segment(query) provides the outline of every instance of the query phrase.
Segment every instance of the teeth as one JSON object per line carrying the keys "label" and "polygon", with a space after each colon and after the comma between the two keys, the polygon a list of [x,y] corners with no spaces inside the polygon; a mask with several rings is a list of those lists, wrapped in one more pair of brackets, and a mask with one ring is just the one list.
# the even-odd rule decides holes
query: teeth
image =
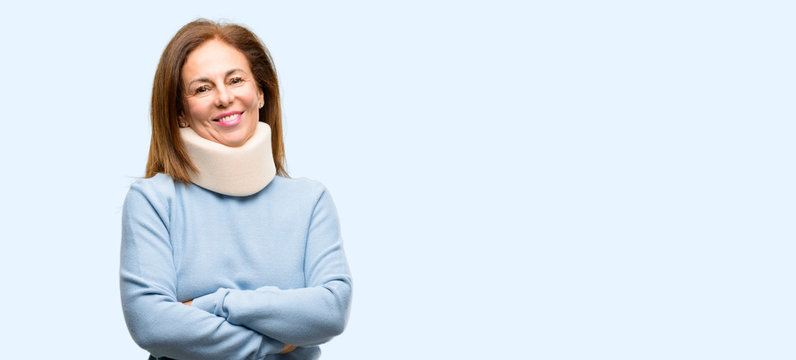
{"label": "teeth", "polygon": [[219,119],[218,121],[223,122],[227,122],[232,120],[238,116],[240,114],[233,114]]}

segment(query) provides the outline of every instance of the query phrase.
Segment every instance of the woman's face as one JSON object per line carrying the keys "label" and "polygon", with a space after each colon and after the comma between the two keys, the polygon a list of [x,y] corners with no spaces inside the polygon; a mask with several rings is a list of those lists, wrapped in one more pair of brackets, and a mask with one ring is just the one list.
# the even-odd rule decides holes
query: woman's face
{"label": "woman's face", "polygon": [[220,40],[214,39],[204,43],[189,54],[182,69],[182,78],[185,104],[184,111],[178,119],[185,122],[201,137],[231,147],[241,146],[254,134],[259,117],[259,104],[264,101],[262,91],[258,88],[245,55],[235,48]]}

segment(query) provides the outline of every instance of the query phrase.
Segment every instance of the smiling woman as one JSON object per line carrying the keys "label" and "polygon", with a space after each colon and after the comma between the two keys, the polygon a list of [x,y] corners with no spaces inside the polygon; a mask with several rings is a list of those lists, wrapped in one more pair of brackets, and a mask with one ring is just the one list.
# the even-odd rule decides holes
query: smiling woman
{"label": "smiling woman", "polygon": [[[190,182],[189,171],[196,170],[191,158],[187,156],[181,140],[179,127],[193,126],[193,130],[203,138],[230,146],[240,146],[252,135],[254,126],[259,121],[268,124],[271,129],[271,146],[277,174],[287,176],[282,133],[280,96],[277,77],[271,56],[256,36],[245,28],[234,24],[220,25],[203,19],[188,24],[178,31],[169,43],[163,53],[156,71],[152,95],[151,117],[152,121],[152,138],[146,172],[147,178],[159,173],[167,173],[180,182]],[[238,112],[246,115],[221,121],[220,117],[234,115]]]}
{"label": "smiling woman", "polygon": [[179,117],[183,127],[191,126],[200,137],[233,147],[238,147],[247,141],[254,133],[259,117],[258,110],[264,106],[263,95],[253,78],[247,59],[241,52],[221,40],[214,39],[206,42],[196,49],[188,56],[182,71],[182,79],[186,90],[185,99],[187,111]]}
{"label": "smiling woman", "polygon": [[316,359],[321,355],[319,345],[342,333],[347,322],[351,296],[351,277],[343,249],[336,209],[328,192],[318,181],[288,178],[284,164],[278,84],[271,57],[253,33],[243,27],[200,20],[185,25],[166,46],[155,75],[151,107],[152,135],[146,177],[135,182],[127,193],[122,220],[121,277],[122,305],[128,328],[135,342],[151,354],[150,359]]}

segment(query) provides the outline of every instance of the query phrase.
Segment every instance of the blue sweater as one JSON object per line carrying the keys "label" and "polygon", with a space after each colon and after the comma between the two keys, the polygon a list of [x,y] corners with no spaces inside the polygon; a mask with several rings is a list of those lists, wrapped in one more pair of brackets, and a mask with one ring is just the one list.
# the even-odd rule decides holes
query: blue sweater
{"label": "blue sweater", "polygon": [[[130,332],[136,343],[156,357],[166,357],[184,360],[205,359],[315,359],[321,355],[318,345],[341,333],[347,321],[351,297],[351,277],[344,253],[336,211],[330,195],[320,183],[305,179],[290,179],[277,176],[261,192],[245,197],[226,196],[189,184],[174,182],[170,176],[159,174],[151,178],[138,180],[130,187],[123,209],[120,280],[123,311]],[[290,354],[278,355],[286,344],[300,346]],[[181,303],[193,299],[191,307]]]}

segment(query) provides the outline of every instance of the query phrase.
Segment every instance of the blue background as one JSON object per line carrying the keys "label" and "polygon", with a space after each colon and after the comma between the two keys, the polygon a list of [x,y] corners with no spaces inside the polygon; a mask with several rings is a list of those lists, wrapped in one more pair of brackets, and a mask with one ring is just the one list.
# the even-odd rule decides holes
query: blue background
{"label": "blue background", "polygon": [[0,100],[5,117],[0,143],[3,168],[0,213],[3,357],[146,359],[124,326],[117,290],[121,205],[130,182],[143,175],[149,142],[148,106],[154,72],[162,49],[180,26],[198,17],[244,23],[264,40],[275,60],[282,87],[287,161],[291,175],[321,180],[330,189],[338,207],[355,284],[353,308],[347,332],[323,347],[326,359],[796,359],[794,296],[795,135],[794,5],[787,1],[695,1],[594,1],[208,2],[17,2],[0,4],[2,46]]}

